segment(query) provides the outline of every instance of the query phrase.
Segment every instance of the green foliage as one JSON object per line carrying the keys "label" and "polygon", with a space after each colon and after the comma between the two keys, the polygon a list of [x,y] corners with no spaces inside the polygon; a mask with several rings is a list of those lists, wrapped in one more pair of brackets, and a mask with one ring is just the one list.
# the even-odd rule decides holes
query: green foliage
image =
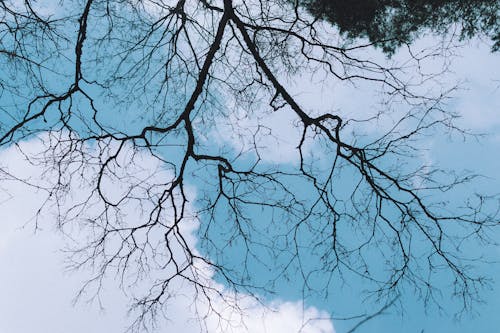
{"label": "green foliage", "polygon": [[350,38],[366,37],[389,54],[393,53],[396,48],[405,43],[409,43],[424,32],[432,32],[442,34],[458,27],[460,39],[470,38],[477,35],[486,36],[493,41],[492,50],[497,52],[500,48],[500,1],[496,0],[303,0],[298,2],[317,18],[325,20],[337,26],[341,32]]}

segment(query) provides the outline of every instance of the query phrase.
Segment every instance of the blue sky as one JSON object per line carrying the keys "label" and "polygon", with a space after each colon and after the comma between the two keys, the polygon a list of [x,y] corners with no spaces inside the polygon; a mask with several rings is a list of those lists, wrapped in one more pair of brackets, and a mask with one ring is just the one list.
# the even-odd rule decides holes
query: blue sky
{"label": "blue sky", "polygon": [[[84,281],[91,273],[87,271],[67,272],[67,257],[60,249],[78,244],[78,227],[71,231],[72,238],[61,235],[55,228],[52,208],[45,210],[39,221],[40,230],[34,233],[32,217],[43,201],[45,194],[21,183],[11,180],[8,174],[0,173],[0,268],[0,332],[16,333],[27,332],[118,332],[128,324],[126,313],[130,297],[147,287],[148,278],[124,294],[117,285],[116,277],[108,276],[100,297],[86,304],[87,296],[73,306],[72,300]],[[500,119],[497,113],[500,108],[500,56],[489,52],[488,46],[475,40],[456,51],[459,56],[452,58],[451,72],[441,79],[448,85],[460,80],[460,88],[446,106],[463,116],[457,123],[473,132],[486,134],[478,140],[471,138],[464,139],[456,134],[436,133],[419,142],[420,151],[415,163],[425,163],[459,170],[472,170],[485,176],[469,187],[463,188],[465,194],[477,191],[495,194],[500,186]],[[227,296],[237,298],[245,309],[244,326],[239,325],[241,318],[236,315],[231,323],[235,332],[289,332],[301,329],[305,332],[347,332],[356,322],[336,319],[349,313],[371,311],[378,306],[363,300],[364,285],[356,281],[343,285],[332,284],[330,298],[313,296],[301,301],[301,282],[292,277],[276,281],[277,293],[266,297],[265,306],[248,298],[243,290],[235,295],[226,290]],[[361,326],[357,332],[465,332],[490,333],[500,326],[500,318],[495,313],[500,306],[500,287],[495,285],[490,289],[483,290],[481,294],[486,303],[474,307],[474,313],[465,315],[457,322],[453,316],[456,303],[445,297],[439,301],[447,312],[438,314],[435,307],[423,308],[422,302],[408,289],[400,299],[404,314],[393,309]],[[374,110],[378,96],[371,85],[349,86],[305,76],[301,80],[288,82],[300,102],[311,108],[333,108],[350,117],[364,116],[366,110]],[[273,137],[265,136],[259,138],[257,144],[261,146],[261,157],[265,162],[294,165],[296,156],[295,147],[299,133],[294,126],[295,118],[276,111],[265,124],[273,128]],[[179,295],[165,311],[171,321],[160,321],[158,330],[196,332],[200,329],[191,300],[194,292],[189,286],[177,285]],[[217,125],[206,137],[206,146],[214,142],[235,153],[247,148],[251,143],[245,135],[251,135],[259,122],[258,118],[239,118],[237,114],[231,114],[229,121],[240,125],[244,132],[234,133],[228,124]],[[0,150],[0,168],[36,182],[50,181],[50,172],[42,176],[41,169],[26,162],[23,155],[14,146]],[[141,170],[132,169],[132,173],[139,175],[155,174],[150,180],[154,181],[158,175],[169,178],[168,170],[156,159],[139,154]],[[499,283],[500,265],[478,265],[476,269]],[[127,114],[120,114],[121,123],[117,125],[115,113],[109,113],[103,119],[113,125],[132,130]],[[31,138],[22,144],[24,152],[35,153],[43,149],[43,140]],[[263,281],[276,274],[254,264],[250,268],[250,274]],[[202,252],[197,232],[199,226],[194,222],[187,225],[185,231],[192,245],[198,244]],[[201,267],[209,284],[225,290],[221,280],[207,267]],[[476,246],[469,251],[485,251],[491,261],[500,259],[500,248]],[[206,328],[215,333],[229,328],[220,324],[212,314],[206,317]],[[383,119],[375,125],[371,124],[359,129],[369,135],[382,131],[388,126]],[[68,193],[67,205],[85,195],[85,189],[77,186]],[[127,219],[138,218],[136,206],[127,209]],[[193,182],[190,190],[193,196],[198,194],[197,183]],[[110,183],[110,188],[118,193],[122,190],[119,184]],[[267,216],[263,214],[255,219],[265,224]],[[427,45],[435,40],[429,38],[416,44]],[[89,209],[82,217],[91,217],[96,213]],[[198,311],[206,311],[207,304],[198,304]],[[214,307],[227,312],[223,304],[216,303]],[[147,116],[133,125],[138,127],[147,120]],[[453,198],[460,199],[462,194],[454,191]],[[169,151],[166,147],[160,152],[168,157]],[[307,258],[312,264],[318,262],[318,258]],[[310,147],[308,153],[322,155]],[[497,239],[498,231],[492,231],[492,238]],[[86,177],[95,177],[91,169]],[[374,58],[380,57],[379,53],[371,53]],[[429,69],[439,64],[428,63]],[[56,87],[59,82],[48,82]],[[234,251],[239,251],[236,242]]]}

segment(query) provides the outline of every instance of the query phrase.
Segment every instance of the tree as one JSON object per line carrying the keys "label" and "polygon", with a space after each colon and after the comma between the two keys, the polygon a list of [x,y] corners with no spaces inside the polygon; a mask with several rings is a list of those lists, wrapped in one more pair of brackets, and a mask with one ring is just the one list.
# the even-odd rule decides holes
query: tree
{"label": "tree", "polygon": [[[274,290],[276,280],[288,275],[303,281],[303,295],[328,290],[330,285],[355,279],[363,281],[376,301],[390,305],[403,290],[414,289],[427,301],[435,299],[443,275],[455,284],[454,292],[465,310],[472,307],[485,280],[469,268],[469,257],[461,251],[465,243],[486,239],[490,228],[498,223],[487,196],[471,196],[465,205],[447,202],[441,193],[451,193],[473,179],[473,175],[459,175],[418,163],[419,138],[434,133],[448,132],[468,134],[454,125],[455,114],[446,109],[447,90],[428,93],[440,74],[419,71],[420,66],[437,55],[453,52],[452,44],[441,44],[416,53],[409,43],[420,26],[442,28],[460,20],[440,5],[439,17],[422,20],[429,7],[418,2],[419,15],[412,16],[393,1],[379,8],[394,7],[393,24],[408,17],[418,25],[395,33],[373,30],[385,9],[366,12],[368,25],[355,25],[356,14],[345,23],[335,13],[304,4],[316,16],[319,12],[348,33],[349,47],[332,26],[308,14],[301,5],[287,1],[163,1],[67,0],[54,9],[28,1],[1,1],[2,19],[0,38],[1,89],[0,145],[8,147],[35,136],[44,142],[44,152],[28,159],[46,165],[50,183],[32,184],[48,193],[46,207],[57,206],[57,224],[65,234],[84,229],[86,237],[70,256],[74,268],[91,267],[93,274],[83,288],[98,293],[108,274],[117,273],[124,288],[146,280],[149,290],[133,300],[137,328],[148,323],[168,302],[180,282],[190,284],[210,309],[226,319],[216,306],[216,298],[237,310],[239,305],[210,280],[213,276],[234,291],[258,297]],[[327,82],[370,83],[384,94],[382,107],[352,117],[338,109],[309,107],[295,84],[307,76]],[[286,138],[295,148],[288,163],[277,163],[268,150],[281,126],[292,124]],[[409,51],[400,65],[366,58],[366,50],[381,43],[389,50],[404,43]],[[492,30],[496,22],[471,18],[472,30],[462,30],[465,35]],[[271,268],[276,278],[260,281],[251,271]],[[67,194],[77,186],[91,189],[71,203]],[[199,221],[198,243],[189,239],[190,222]],[[153,171],[142,166],[145,156],[156,161]],[[482,0],[488,17],[497,7]],[[387,125],[376,131],[366,129],[379,121]],[[126,218],[133,210],[141,213],[135,220]],[[370,43],[351,38],[368,35]],[[318,258],[319,265],[304,258]],[[13,178],[11,170],[2,171]]]}
{"label": "tree", "polygon": [[438,0],[413,1],[389,0],[349,1],[314,0],[312,1],[301,1],[300,4],[306,8],[316,17],[327,20],[337,26],[341,32],[346,33],[350,38],[367,37],[376,45],[380,46],[388,53],[394,52],[396,47],[412,41],[426,30],[430,30],[441,34],[446,33],[450,30],[457,30],[461,38],[469,38],[479,34],[485,35],[495,41],[492,50],[498,50],[500,46],[499,16],[500,4],[494,0],[462,1]]}

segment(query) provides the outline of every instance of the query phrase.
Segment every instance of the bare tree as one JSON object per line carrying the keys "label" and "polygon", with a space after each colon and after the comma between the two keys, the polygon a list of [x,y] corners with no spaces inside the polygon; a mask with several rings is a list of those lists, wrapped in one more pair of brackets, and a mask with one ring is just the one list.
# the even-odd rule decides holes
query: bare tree
{"label": "bare tree", "polygon": [[[486,196],[474,195],[464,204],[446,201],[446,195],[473,179],[473,175],[459,175],[423,164],[419,158],[420,139],[434,133],[466,133],[454,125],[456,115],[445,107],[449,89],[435,90],[447,61],[437,73],[427,73],[422,66],[432,59],[452,55],[455,47],[447,40],[417,53],[409,43],[400,62],[367,56],[374,43],[342,38],[334,27],[314,17],[294,2],[275,0],[235,1],[195,1],[75,0],[41,3],[25,0],[0,1],[0,144],[6,148],[33,136],[43,141],[45,150],[29,160],[46,165],[50,183],[37,186],[48,192],[47,206],[58,206],[58,224],[65,233],[77,227],[85,230],[86,240],[70,254],[73,268],[91,267],[93,274],[82,290],[92,290],[97,294],[107,274],[116,273],[126,289],[131,275],[135,283],[148,280],[148,291],[135,299],[132,307],[137,315],[136,328],[148,323],[168,302],[178,281],[190,284],[210,306],[217,297],[238,308],[218,286],[208,281],[213,274],[228,287],[257,297],[275,291],[277,281],[287,276],[302,280],[304,297],[314,292],[326,293],[332,285],[361,280],[375,300],[389,305],[403,290],[417,290],[425,301],[435,300],[443,274],[455,285],[454,294],[465,310],[473,306],[485,281],[469,267],[471,258],[461,252],[464,242],[484,241],[497,220]],[[300,81],[369,85],[379,91],[383,102],[353,116],[342,110],[310,107],[301,93]],[[269,144],[281,142],[276,133],[289,122],[293,130],[284,138],[295,146],[287,163],[279,163],[269,156]],[[199,221],[198,243],[187,239],[186,230],[193,220]],[[75,187],[89,188],[87,194],[68,204],[67,194]],[[274,277],[262,281],[252,273],[257,267],[273,269]],[[144,157],[158,161],[153,172],[141,164]],[[126,218],[131,209],[141,212],[139,220]]]}

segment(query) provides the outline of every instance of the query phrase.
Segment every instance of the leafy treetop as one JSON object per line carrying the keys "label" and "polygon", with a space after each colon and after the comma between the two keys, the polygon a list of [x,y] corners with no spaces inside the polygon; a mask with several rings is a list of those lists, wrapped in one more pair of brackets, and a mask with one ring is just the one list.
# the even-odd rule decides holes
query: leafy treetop
{"label": "leafy treetop", "polygon": [[458,27],[461,40],[478,35],[486,36],[493,41],[492,50],[497,52],[500,48],[500,2],[496,0],[303,0],[298,2],[317,18],[328,21],[338,27],[341,32],[351,38],[365,37],[383,49],[386,53],[391,54],[402,44],[411,42],[425,31],[430,31],[440,33],[446,33],[453,28]]}

